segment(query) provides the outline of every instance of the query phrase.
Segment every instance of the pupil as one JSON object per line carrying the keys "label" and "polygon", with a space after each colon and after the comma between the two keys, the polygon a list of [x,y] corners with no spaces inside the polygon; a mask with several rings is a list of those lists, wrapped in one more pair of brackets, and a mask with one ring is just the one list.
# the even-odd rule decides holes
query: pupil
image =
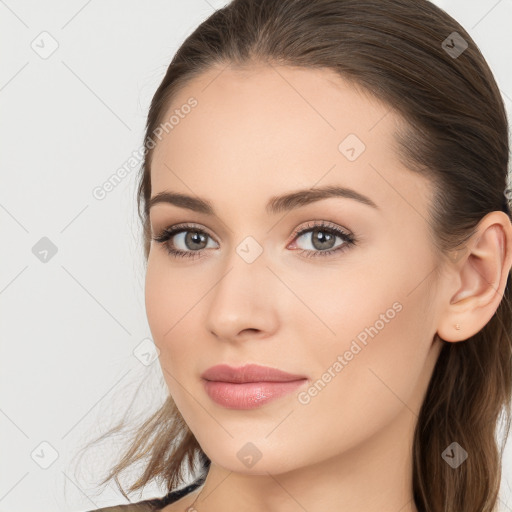
{"label": "pupil", "polygon": [[204,243],[204,238],[205,238],[201,233],[195,232],[193,232],[188,234],[187,236],[188,240],[186,241],[192,241],[192,244],[201,244],[202,240]]}
{"label": "pupil", "polygon": [[[315,235],[313,238],[314,242],[313,245],[318,249],[325,249],[332,248],[332,244],[330,245],[329,246],[329,242],[334,239],[333,235],[320,230],[316,230],[314,231]],[[316,242],[319,242],[319,246],[317,246]]]}

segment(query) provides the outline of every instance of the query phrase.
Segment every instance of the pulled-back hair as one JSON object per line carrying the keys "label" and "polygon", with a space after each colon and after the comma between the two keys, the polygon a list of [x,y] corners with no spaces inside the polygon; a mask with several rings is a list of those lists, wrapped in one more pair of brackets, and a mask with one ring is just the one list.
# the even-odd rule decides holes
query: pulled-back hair
{"label": "pulled-back hair", "polygon": [[[175,54],[150,104],[144,142],[146,150],[137,191],[138,211],[143,225],[145,261],[151,248],[148,204],[151,194],[150,169],[156,131],[178,91],[182,90],[193,78],[215,67],[248,67],[256,63],[333,70],[350,83],[388,105],[404,122],[404,128],[395,135],[400,159],[411,171],[427,176],[434,186],[434,197],[429,206],[430,231],[435,248],[443,258],[464,247],[482,217],[496,209],[511,214],[506,196],[509,155],[508,123],[502,97],[489,66],[467,31],[443,10],[426,0],[235,0],[208,17],[188,36]],[[477,333],[459,344],[444,341],[419,414],[413,442],[413,493],[417,510],[428,512],[490,512],[496,510],[501,476],[501,460],[511,421],[512,363],[510,285],[508,277],[503,297],[492,319]],[[102,484],[114,478],[123,493],[117,475],[137,462],[145,461],[139,478],[129,487],[129,493],[142,488],[149,482],[158,481],[170,492],[183,484],[185,467],[194,472],[200,462],[199,476],[206,477],[210,462],[186,424],[170,395],[160,408],[135,431],[126,450]],[[441,454],[454,440],[470,454],[456,470],[446,463]],[[495,434],[500,419],[504,420],[504,436],[501,446]]]}

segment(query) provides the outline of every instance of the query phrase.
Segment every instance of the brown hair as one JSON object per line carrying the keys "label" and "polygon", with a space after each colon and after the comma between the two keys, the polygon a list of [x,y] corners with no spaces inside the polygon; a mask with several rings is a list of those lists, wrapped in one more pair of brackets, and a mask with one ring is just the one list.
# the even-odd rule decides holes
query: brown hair
{"label": "brown hair", "polygon": [[[138,191],[138,210],[144,229],[144,252],[147,263],[150,247],[150,229],[147,205],[151,195],[150,165],[155,131],[163,120],[174,96],[192,79],[215,66],[250,66],[253,62],[335,70],[343,78],[387,104],[404,119],[404,129],[396,133],[400,158],[411,171],[427,175],[435,186],[435,195],[430,207],[430,223],[433,243],[443,258],[462,247],[475,232],[478,222],[489,212],[500,209],[511,216],[506,196],[509,141],[505,108],[493,75],[475,42],[459,23],[428,0],[235,0],[203,21],[179,48],[151,102],[146,126],[145,153]],[[460,343],[444,342],[419,415],[413,446],[413,495],[418,510],[428,512],[491,512],[497,505],[501,474],[501,459],[511,420],[512,363],[510,286],[508,278],[503,298],[494,316],[477,334]],[[205,477],[210,463],[169,395],[163,404],[135,433],[129,447],[102,484],[114,477],[123,494],[117,476],[137,461],[147,459],[143,473],[129,489],[132,493],[156,478],[171,492],[183,482],[183,467],[194,470],[194,461],[200,460],[200,474]],[[441,453],[456,440],[470,455],[456,470],[446,463]],[[495,433],[502,410],[505,419],[503,445],[499,448]]]}

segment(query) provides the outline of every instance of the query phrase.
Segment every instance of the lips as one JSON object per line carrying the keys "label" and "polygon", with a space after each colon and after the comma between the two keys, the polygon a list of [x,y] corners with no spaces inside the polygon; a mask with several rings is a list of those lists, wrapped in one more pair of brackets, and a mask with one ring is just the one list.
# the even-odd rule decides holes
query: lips
{"label": "lips", "polygon": [[257,382],[235,383],[203,380],[204,388],[211,400],[224,408],[244,410],[257,408],[287,395],[306,385],[307,381],[305,378],[301,380],[273,382]]}
{"label": "lips", "polygon": [[275,368],[253,364],[248,364],[241,367],[235,368],[225,364],[222,364],[211,367],[201,374],[202,378],[208,381],[212,381],[232,383],[269,382],[289,382],[308,378],[303,375],[292,374]]}

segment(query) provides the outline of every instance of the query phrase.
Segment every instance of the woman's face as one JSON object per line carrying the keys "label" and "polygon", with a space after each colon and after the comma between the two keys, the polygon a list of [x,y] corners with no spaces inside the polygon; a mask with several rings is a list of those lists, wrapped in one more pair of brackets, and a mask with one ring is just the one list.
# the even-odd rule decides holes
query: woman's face
{"label": "woman's face", "polygon": [[[193,225],[163,243],[151,242],[146,281],[146,305],[148,320],[168,388],[188,426],[211,461],[233,471],[261,474],[283,472],[343,455],[371,438],[400,446],[412,431],[441,345],[434,338],[440,311],[439,284],[435,280],[436,257],[428,234],[427,211],[432,190],[428,181],[405,168],[396,155],[393,134],[399,120],[389,108],[362,94],[330,71],[255,66],[245,70],[215,68],[193,80],[174,98],[163,122],[174,116],[165,129],[159,132],[151,166],[152,198],[165,191],[207,201],[213,213],[157,201],[150,211],[152,233],[156,238],[165,229],[184,223]],[[219,363],[237,367],[250,363],[267,366],[305,377],[290,392],[267,402],[249,401],[253,408],[215,402],[206,391],[201,373]],[[346,189],[344,193],[320,196],[328,188]],[[301,192],[295,199],[276,201],[277,197]],[[168,248],[185,252],[185,258],[169,254]],[[247,454],[257,458],[256,463],[247,463]]]}

